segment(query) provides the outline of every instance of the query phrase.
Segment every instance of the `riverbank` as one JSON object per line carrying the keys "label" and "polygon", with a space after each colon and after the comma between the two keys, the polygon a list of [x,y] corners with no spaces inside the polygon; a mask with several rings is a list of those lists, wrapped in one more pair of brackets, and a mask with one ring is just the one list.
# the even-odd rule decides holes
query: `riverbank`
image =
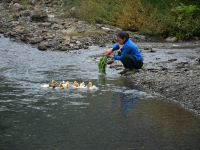
{"label": "riverbank", "polygon": [[[146,92],[155,93],[162,96],[164,100],[167,100],[175,102],[179,104],[186,109],[193,112],[198,115],[200,115],[200,98],[199,94],[200,88],[200,71],[199,73],[200,67],[200,41],[195,41],[191,42],[168,43],[164,42],[162,43],[142,42],[137,43],[144,55],[144,68],[136,72],[132,71],[127,73],[122,76],[128,79],[135,85],[143,88]],[[115,62],[109,65],[110,68],[118,70],[120,72],[123,68],[122,64]]]}
{"label": "riverbank", "polygon": [[[107,43],[111,43],[114,34],[121,29],[111,26],[99,24],[90,24],[84,21],[80,21],[74,18],[61,18],[57,15],[55,7],[52,3],[34,3],[30,5],[25,6],[21,4],[14,1],[9,2],[0,2],[0,33],[4,34],[5,37],[9,37],[15,40],[24,42],[32,45],[40,50],[53,50],[66,51],[82,49],[88,49],[89,46],[93,45],[97,45],[103,48]],[[130,32],[131,37],[138,41],[146,41],[152,39],[145,36]]]}
{"label": "riverbank", "polygon": [[[180,104],[185,108],[200,115],[200,95],[199,97],[200,88],[200,42],[191,42],[189,43],[178,43],[174,44],[166,43],[158,44],[160,43],[148,43],[150,44],[145,43],[145,45],[152,46],[151,50],[143,50],[145,58],[145,64],[144,66],[145,70],[141,70],[134,74],[126,74],[125,77],[131,80],[134,84],[142,86],[147,91],[155,92],[160,94],[165,97],[165,99],[171,100]],[[144,43],[140,43],[139,46],[145,48]]]}

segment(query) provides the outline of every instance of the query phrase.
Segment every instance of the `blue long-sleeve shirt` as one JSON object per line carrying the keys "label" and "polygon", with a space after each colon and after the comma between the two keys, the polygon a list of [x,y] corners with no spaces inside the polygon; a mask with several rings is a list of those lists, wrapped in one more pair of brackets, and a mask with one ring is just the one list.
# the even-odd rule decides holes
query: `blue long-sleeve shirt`
{"label": "blue long-sleeve shirt", "polygon": [[[127,55],[131,55],[134,56],[137,60],[138,61],[143,61],[143,56],[137,45],[130,39],[124,44],[124,45],[121,49],[121,56],[115,56],[114,59],[117,60],[123,60],[121,59]],[[113,50],[113,51],[118,50],[120,48],[119,43],[116,43],[112,46]]]}

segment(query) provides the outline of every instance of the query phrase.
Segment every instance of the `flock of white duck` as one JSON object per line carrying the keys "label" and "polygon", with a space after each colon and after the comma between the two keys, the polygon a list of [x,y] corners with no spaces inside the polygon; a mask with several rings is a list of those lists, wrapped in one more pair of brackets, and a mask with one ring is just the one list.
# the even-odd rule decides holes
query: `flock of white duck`
{"label": "flock of white duck", "polygon": [[60,89],[84,89],[93,90],[97,90],[97,87],[95,85],[94,86],[92,82],[88,82],[87,86],[84,82],[79,83],[76,81],[75,81],[72,83],[71,83],[68,81],[64,82],[66,81],[62,81],[61,83],[56,82],[58,81],[52,80],[51,83],[42,85],[43,88],[47,88]]}

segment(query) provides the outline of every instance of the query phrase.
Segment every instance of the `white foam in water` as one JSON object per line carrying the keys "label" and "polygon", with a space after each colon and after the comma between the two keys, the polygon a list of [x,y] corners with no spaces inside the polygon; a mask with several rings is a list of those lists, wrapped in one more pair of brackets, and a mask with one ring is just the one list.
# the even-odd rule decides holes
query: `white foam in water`
{"label": "white foam in water", "polygon": [[43,88],[49,88],[49,85],[48,84],[44,84],[40,86]]}
{"label": "white foam in water", "polygon": [[71,105],[78,106],[87,105],[88,107],[89,103],[77,102],[70,102]]}

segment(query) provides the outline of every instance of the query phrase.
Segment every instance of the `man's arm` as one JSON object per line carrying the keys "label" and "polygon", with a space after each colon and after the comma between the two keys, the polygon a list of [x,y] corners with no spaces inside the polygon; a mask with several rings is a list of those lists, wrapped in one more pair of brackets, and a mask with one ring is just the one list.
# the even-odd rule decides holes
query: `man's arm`
{"label": "man's arm", "polygon": [[109,55],[114,51],[119,49],[120,48],[118,43],[116,43],[112,46],[113,47],[107,50],[105,50],[107,51],[103,54],[107,56]]}
{"label": "man's arm", "polygon": [[119,43],[115,43],[112,47],[113,52],[114,51],[119,49],[120,48]]}
{"label": "man's arm", "polygon": [[125,50],[124,48],[121,54],[121,56],[115,56],[114,59],[117,60],[122,60],[122,58],[126,56],[129,52],[130,49],[129,48],[125,48]]}

